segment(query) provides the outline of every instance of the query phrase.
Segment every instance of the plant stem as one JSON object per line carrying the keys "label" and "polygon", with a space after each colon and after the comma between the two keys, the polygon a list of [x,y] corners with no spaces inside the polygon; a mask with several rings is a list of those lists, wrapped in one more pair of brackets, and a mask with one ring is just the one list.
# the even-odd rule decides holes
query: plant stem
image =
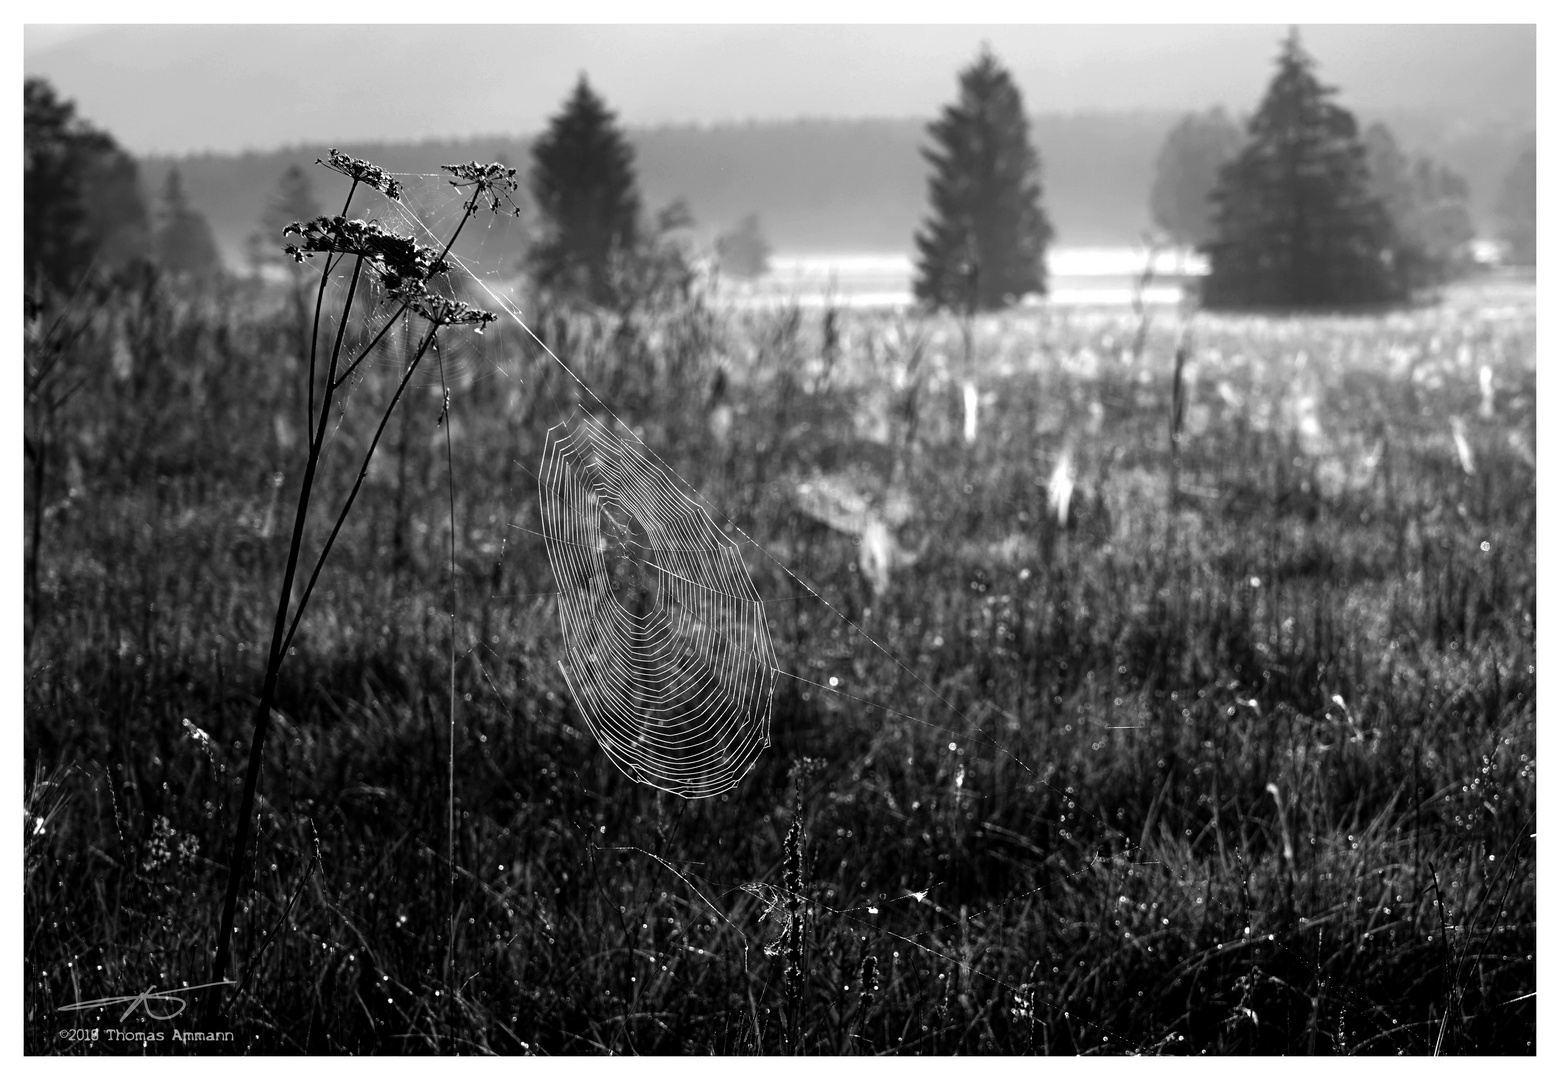
{"label": "plant stem", "polygon": [[[333,261],[331,255],[327,253],[316,298],[309,348],[310,352],[308,386],[308,406],[306,417],[312,424],[314,413],[314,386],[316,374],[316,360],[319,324],[325,290],[332,270],[339,260]],[[345,218],[359,182],[354,178],[344,201],[340,216]],[[309,436],[312,442],[314,432],[310,431]],[[343,326],[345,322],[345,311],[343,317]]]}
{"label": "plant stem", "polygon": [[449,923],[447,968],[452,968],[455,930],[455,819],[454,796],[456,735],[455,675],[456,539],[453,485],[452,441],[449,411],[450,396],[444,369],[442,353],[436,349],[443,400],[442,420],[446,439],[447,484],[449,501],[449,719],[448,794],[447,817],[449,864]]}
{"label": "plant stem", "polygon": [[314,440],[314,387],[316,379],[316,365],[320,315],[332,265],[329,254],[327,255],[316,297],[316,301],[309,343],[308,403],[306,414],[306,421],[309,426],[307,433],[311,446]]}
{"label": "plant stem", "polygon": [[[365,257],[357,255],[349,287],[340,315],[316,419],[313,406],[317,367],[318,325],[332,265],[329,254],[317,293],[309,372],[309,415],[313,425],[307,461],[299,497],[263,684],[256,715],[234,842],[229,854],[228,877],[210,983],[225,982],[240,884],[248,859],[249,834],[263,752],[281,667],[327,558],[362,486],[377,445],[419,361],[434,341],[439,325],[433,325],[406,370],[380,420],[355,481],[316,560],[290,623],[287,618],[315,479],[334,392],[364,360],[409,305],[406,301],[343,372],[338,370],[342,348]],[[476,207],[475,195],[439,258],[446,256]],[[221,1011],[220,991],[208,998],[207,1020],[214,1023]],[[342,210],[344,216],[358,184],[355,178]],[[453,574],[453,494],[451,490],[452,520],[451,568]],[[453,694],[453,625],[451,635],[451,685]],[[453,756],[453,696],[451,700],[451,752]],[[453,844],[453,806],[451,802],[451,836]]]}
{"label": "plant stem", "polygon": [[[281,663],[286,653],[284,638],[292,587],[295,577],[312,493],[334,389],[332,385],[343,336],[362,266],[361,256],[354,265],[352,281],[344,307],[300,491],[286,567],[279,596],[270,652],[255,720],[234,842],[229,852],[228,877],[210,983],[225,981],[230,954],[231,938],[241,880],[246,861],[255,794]],[[208,1020],[214,1021],[220,1012],[221,996],[218,990],[208,1000]]]}
{"label": "plant stem", "polygon": [[283,653],[290,646],[315,585],[336,539],[366,478],[371,460],[390,418],[418,364],[432,341],[434,332],[430,331],[403,375],[391,400],[384,412],[359,469],[357,477],[339,513],[316,561],[283,643]]}
{"label": "plant stem", "polygon": [[336,388],[343,384],[351,375],[366,359],[372,351],[407,310],[410,302],[403,302],[402,306],[383,324],[376,335],[351,363],[332,379],[332,389]]}

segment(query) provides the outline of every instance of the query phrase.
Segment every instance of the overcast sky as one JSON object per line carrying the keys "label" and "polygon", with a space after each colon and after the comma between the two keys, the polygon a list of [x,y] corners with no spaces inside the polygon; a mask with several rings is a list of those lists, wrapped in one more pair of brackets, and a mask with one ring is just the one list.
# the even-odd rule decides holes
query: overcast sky
{"label": "overcast sky", "polygon": [[[1201,109],[1220,103],[1238,112],[1253,107],[1271,73],[1284,25],[844,26],[685,25],[395,26],[322,25],[208,26],[176,25],[95,27],[27,26],[23,33],[25,72],[45,76],[90,119],[136,154],[267,149],[290,144],[477,134],[522,134],[539,130],[583,71],[627,125],[823,116],[930,116],[953,95],[957,72],[986,40],[1016,77],[1030,112],[1142,109]],[[1302,36],[1325,81],[1341,87],[1341,103],[1354,108],[1427,110],[1470,118],[1531,118],[1536,112],[1536,38],[1532,26],[1301,26]]]}

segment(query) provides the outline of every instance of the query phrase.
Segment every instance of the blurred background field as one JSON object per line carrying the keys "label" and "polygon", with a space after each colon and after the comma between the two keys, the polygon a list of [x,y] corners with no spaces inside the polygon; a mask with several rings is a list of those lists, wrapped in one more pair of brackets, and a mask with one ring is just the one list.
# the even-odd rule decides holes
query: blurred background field
{"label": "blurred background field", "polygon": [[[629,314],[542,312],[534,328],[744,542],[784,673],[777,682],[772,747],[731,795],[690,803],[631,783],[596,748],[562,683],[553,581],[538,534],[536,468],[546,430],[587,405],[570,377],[509,321],[449,353],[451,482],[435,378],[396,417],[290,657],[262,782],[254,890],[238,921],[237,1048],[278,1052],[1408,1052],[1533,1052],[1535,1009],[1535,307],[1531,280],[1486,277],[1449,288],[1443,304],[1375,316],[1234,316],[1087,306],[1020,308],[975,318],[969,348],[954,317],[785,303],[742,308],[702,295]],[[73,393],[39,430],[53,466],[25,509],[38,529],[24,689],[27,802],[24,956],[28,1051],[55,1051],[56,1008],[78,999],[204,981],[241,767],[293,499],[302,415],[296,317],[282,290],[243,280],[196,291],[151,278],[30,324],[31,349],[68,348]],[[806,982],[794,1003],[780,992],[783,836],[802,816]],[[445,822],[449,635],[454,632],[456,875],[449,889]],[[349,414],[333,433],[324,483],[340,491],[366,434]],[[1172,466],[1173,355],[1184,348],[1181,450]],[[390,358],[353,383],[354,400],[388,392]],[[451,492],[458,572],[452,601],[446,568]]]}
{"label": "blurred background field", "polygon": [[[907,255],[814,254],[770,256],[768,272],[755,280],[721,280],[722,298],[733,306],[782,306],[790,304],[813,309],[835,306],[850,308],[905,308],[912,303],[913,262]],[[1207,270],[1206,261],[1193,251],[1160,250],[1120,245],[1058,248],[1048,252],[1049,290],[1044,302],[1048,306],[1126,307],[1135,303],[1174,306],[1182,301],[1186,286]]]}

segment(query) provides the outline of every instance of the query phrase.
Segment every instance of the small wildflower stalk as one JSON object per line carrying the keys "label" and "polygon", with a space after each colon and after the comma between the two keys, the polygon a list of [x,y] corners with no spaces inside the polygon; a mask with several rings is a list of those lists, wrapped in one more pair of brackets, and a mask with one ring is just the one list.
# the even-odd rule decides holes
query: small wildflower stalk
{"label": "small wildflower stalk", "polygon": [[803,814],[800,780],[798,776],[795,814],[784,841],[783,881],[787,918],[783,947],[784,961],[783,977],[789,1049],[792,1053],[797,1053],[805,972],[805,918],[802,871],[805,836],[802,822]]}
{"label": "small wildflower stalk", "polygon": [[879,988],[876,957],[869,953],[862,960],[859,976],[859,1002],[856,1019],[857,1039],[867,1042],[867,1021]]}
{"label": "small wildflower stalk", "polygon": [[[517,186],[514,169],[498,165],[445,165],[457,189],[471,188],[462,217],[440,252],[370,222],[346,217],[359,185],[374,188],[393,200],[401,196],[400,184],[378,167],[332,150],[323,165],[353,181],[340,215],[290,225],[284,234],[299,237],[283,249],[297,261],[323,254],[325,262],[315,302],[309,364],[307,454],[254,727],[233,844],[229,854],[227,882],[210,982],[219,984],[227,979],[233,926],[239,897],[249,866],[249,847],[255,795],[281,668],[325,564],[365,480],[376,448],[418,365],[445,328],[469,326],[479,332],[497,316],[432,290],[450,272],[446,258],[465,224],[484,205],[496,213]],[[427,324],[378,423],[351,488],[315,558],[306,585],[294,607],[292,597],[331,410],[339,390],[405,314],[419,317]],[[380,284],[394,310],[362,349],[346,350],[346,331],[365,271]],[[319,330],[326,289],[332,275],[349,257],[352,261],[349,282],[322,380],[319,376]],[[220,995],[209,998],[208,1017],[213,1020],[220,1011]]]}

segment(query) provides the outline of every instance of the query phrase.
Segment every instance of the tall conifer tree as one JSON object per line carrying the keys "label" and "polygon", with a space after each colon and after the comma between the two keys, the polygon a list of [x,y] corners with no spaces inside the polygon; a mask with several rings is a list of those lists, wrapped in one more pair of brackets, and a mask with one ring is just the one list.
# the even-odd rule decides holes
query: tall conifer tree
{"label": "tall conifer tree", "polygon": [[1423,154],[1410,159],[1399,147],[1393,134],[1379,121],[1366,129],[1363,137],[1371,178],[1371,190],[1383,202],[1393,223],[1396,240],[1393,265],[1410,288],[1436,287],[1466,271],[1471,263],[1470,245],[1476,234],[1468,208],[1468,185],[1461,176]]}
{"label": "tall conifer tree", "polygon": [[529,188],[539,214],[542,234],[527,257],[532,275],[539,286],[609,306],[619,301],[613,262],[631,256],[639,244],[641,203],[635,175],[633,150],[617,128],[616,118],[582,75],[568,101],[533,147]]}
{"label": "tall conifer tree", "polygon": [[959,96],[927,130],[936,145],[921,151],[933,168],[928,187],[932,213],[914,239],[919,252],[914,291],[916,298],[929,306],[989,311],[1009,305],[1027,294],[1046,292],[1045,252],[1054,232],[1041,204],[1038,155],[1030,143],[1028,122],[1017,86],[987,47],[976,61],[959,75]]}
{"label": "tall conifer tree", "polygon": [[158,261],[167,271],[198,276],[219,273],[222,268],[221,254],[207,219],[189,204],[178,168],[173,168],[167,175],[161,195],[160,224],[155,239],[155,253]]}
{"label": "tall conifer tree", "polygon": [[1210,197],[1217,185],[1220,171],[1240,150],[1244,138],[1237,124],[1219,107],[1202,114],[1189,114],[1168,134],[1156,160],[1156,172],[1150,195],[1150,210],[1153,221],[1174,243],[1191,246],[1203,244],[1213,238],[1213,204]]}
{"label": "tall conifer tree", "polygon": [[1371,178],[1355,117],[1330,100],[1337,90],[1323,85],[1314,73],[1314,61],[1302,48],[1297,31],[1291,31],[1283,46],[1276,73],[1250,123],[1245,148],[1222,170],[1215,194],[1214,239],[1205,246],[1211,266],[1203,288],[1203,303],[1212,308],[1331,308],[1399,301],[1406,293],[1403,276],[1393,265],[1395,238],[1389,213],[1371,190]]}
{"label": "tall conifer tree", "polygon": [[323,209],[314,194],[312,183],[302,168],[295,163],[287,166],[281,175],[259,218],[258,228],[246,238],[250,261],[257,273],[261,267],[272,265],[286,266],[296,286],[302,281],[305,271],[301,264],[283,254],[282,248],[286,241],[284,231],[289,224],[306,222],[323,215]]}
{"label": "tall conifer tree", "polygon": [[1504,179],[1496,210],[1502,226],[1502,237],[1507,245],[1509,261],[1518,265],[1536,265],[1536,146],[1529,146],[1521,152]]}

